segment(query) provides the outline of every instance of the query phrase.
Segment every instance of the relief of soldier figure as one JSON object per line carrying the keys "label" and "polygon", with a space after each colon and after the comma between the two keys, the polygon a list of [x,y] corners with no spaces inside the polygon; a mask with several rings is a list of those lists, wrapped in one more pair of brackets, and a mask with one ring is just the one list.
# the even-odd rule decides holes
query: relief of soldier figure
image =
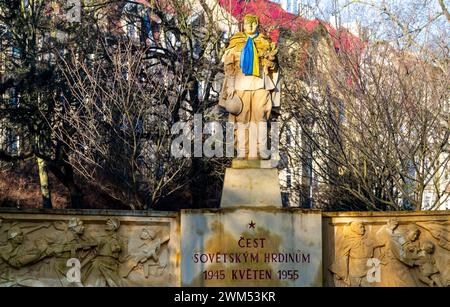
{"label": "relief of soldier figure", "polygon": [[[436,234],[436,223],[432,222],[430,224],[418,223],[420,227],[415,223],[406,224],[399,229],[399,221],[395,218],[391,218],[374,233],[368,233],[366,225],[361,222],[352,222],[345,226],[342,235],[337,236],[335,259],[330,266],[329,270],[333,276],[335,286],[349,286],[353,287],[366,286],[387,286],[391,287],[406,286],[426,286],[435,287],[450,286],[450,276],[444,276],[443,270],[447,268],[450,258],[450,254],[446,248],[446,242],[440,245],[443,239]],[[368,278],[371,271],[371,259],[375,259],[379,264],[379,280],[375,281]],[[433,233],[441,239],[437,245],[433,241]],[[442,227],[439,234],[447,228]],[[437,251],[439,246],[439,254]]]}
{"label": "relief of soldier figure", "polygon": [[96,246],[96,242],[91,238],[85,235],[85,229],[84,222],[77,218],[72,218],[66,222],[55,223],[55,228],[59,230],[45,236],[37,241],[49,259],[47,262],[47,274],[57,282],[57,286],[69,286],[70,284],[66,275],[68,269],[67,265],[67,261],[72,258],[79,259],[82,265],[84,260],[91,251]]}
{"label": "relief of soldier figure", "polygon": [[343,240],[337,252],[336,258],[337,260],[330,266],[329,270],[334,274],[336,286],[365,286],[367,283],[367,274],[368,272],[367,261],[374,256],[374,249],[381,245],[371,238],[370,238],[363,223],[359,222],[352,222],[347,226],[345,227]]}
{"label": "relief of soldier figure", "polygon": [[[90,231],[87,235],[84,222],[78,218],[72,218],[66,221],[46,222],[31,224],[21,224],[17,222],[11,222],[5,227],[5,221],[0,218],[0,287],[29,286],[47,286],[68,287],[72,286],[101,287],[116,287],[134,285],[127,280],[131,272],[141,275],[143,279],[148,279],[150,275],[155,276],[162,275],[167,264],[167,243],[170,237],[144,228],[135,242],[144,242],[129,249],[128,244],[128,238],[123,237],[119,232],[121,224],[118,218],[108,218],[103,229],[97,227],[97,232]],[[71,268],[68,264],[68,259],[76,259],[80,264],[80,280],[75,282],[70,280],[67,275]],[[6,241],[2,238],[6,232]],[[142,267],[142,271],[135,269]]]}
{"label": "relief of soldier figure", "polygon": [[118,273],[120,263],[123,262],[123,256],[126,251],[125,242],[118,233],[120,222],[117,218],[111,218],[106,221],[105,234],[96,239],[95,252],[93,258],[87,263],[86,268],[83,272],[84,274],[83,285],[88,286],[92,286],[103,287],[107,286],[112,287],[119,287],[124,285]]}
{"label": "relief of soldier figure", "polygon": [[169,241],[169,236],[159,235],[155,231],[145,228],[141,230],[140,238],[141,242],[136,248],[131,251],[126,260],[126,265],[122,266],[121,273],[122,277],[126,278],[133,272],[137,272],[142,275],[147,279],[152,276],[159,276],[162,274],[168,263],[168,256],[167,249],[161,250],[164,244]]}
{"label": "relief of soldier figure", "polygon": [[7,243],[0,247],[0,286],[4,287],[19,286],[27,285],[25,284],[30,278],[18,269],[30,264],[36,263],[46,255],[41,250],[34,245],[25,244],[27,240],[26,233],[17,225],[10,228],[7,232]]}

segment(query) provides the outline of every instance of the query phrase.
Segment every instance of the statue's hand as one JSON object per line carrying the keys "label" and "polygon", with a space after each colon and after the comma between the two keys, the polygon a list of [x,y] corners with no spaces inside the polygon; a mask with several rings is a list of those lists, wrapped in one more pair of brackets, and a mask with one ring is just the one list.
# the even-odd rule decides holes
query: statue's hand
{"label": "statue's hand", "polygon": [[235,92],[235,80],[234,76],[230,75],[227,75],[226,78],[225,97],[226,100],[230,99],[234,96]]}
{"label": "statue's hand", "polygon": [[226,99],[230,99],[234,96],[235,92],[236,92],[234,88],[230,87],[228,87],[227,92]]}
{"label": "statue's hand", "polygon": [[20,261],[18,259],[14,258],[13,258],[9,260],[9,264],[15,268],[20,268],[22,266]]}

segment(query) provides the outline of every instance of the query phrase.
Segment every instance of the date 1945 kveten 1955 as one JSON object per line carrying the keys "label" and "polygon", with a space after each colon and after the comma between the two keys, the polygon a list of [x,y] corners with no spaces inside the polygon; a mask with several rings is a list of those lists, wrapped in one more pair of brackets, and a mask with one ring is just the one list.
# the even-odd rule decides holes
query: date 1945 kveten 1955
{"label": "date 1945 kveten 1955", "polygon": [[299,278],[299,274],[298,270],[280,270],[276,271],[276,275],[271,269],[233,269],[227,273],[223,270],[206,270],[202,272],[204,280],[222,280],[226,279],[231,278],[231,280],[270,280],[276,278],[282,280],[296,280]]}

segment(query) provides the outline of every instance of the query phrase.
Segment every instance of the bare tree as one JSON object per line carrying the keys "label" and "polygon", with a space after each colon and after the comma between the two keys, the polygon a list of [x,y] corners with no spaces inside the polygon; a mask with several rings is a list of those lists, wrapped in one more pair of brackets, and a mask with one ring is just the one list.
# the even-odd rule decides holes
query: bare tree
{"label": "bare tree", "polygon": [[97,59],[91,61],[82,57],[72,57],[72,63],[65,62],[65,71],[70,82],[71,95],[65,98],[61,115],[62,125],[57,132],[61,140],[66,140],[71,152],[68,160],[78,173],[97,185],[107,193],[133,209],[144,208],[156,202],[163,195],[167,195],[183,187],[189,181],[184,174],[191,161],[184,159],[177,159],[171,156],[170,150],[171,140],[170,128],[174,122],[172,117],[185,87],[182,70],[173,72],[163,65],[152,66],[152,62],[146,59],[146,52],[130,43],[122,43],[106,49],[107,60]]}
{"label": "bare tree", "polygon": [[216,169],[224,166],[202,158],[180,159],[171,156],[170,148],[172,139],[170,132],[172,125],[181,120],[191,124],[195,113],[210,114],[217,102],[219,91],[216,84],[220,79],[222,66],[220,62],[224,44],[224,27],[229,26],[226,15],[220,24],[220,12],[216,6],[209,5],[207,1],[191,2],[173,0],[164,2],[154,1],[141,1],[142,5],[126,1],[118,5],[92,6],[92,11],[109,10],[107,22],[98,20],[98,39],[92,42],[89,52],[74,47],[70,56],[61,57],[60,67],[69,82],[69,91],[66,95],[58,120],[61,124],[55,131],[60,141],[70,148],[70,154],[67,160],[82,176],[98,186],[109,195],[134,209],[154,207],[159,201],[182,189],[189,189],[193,195],[205,200],[205,189],[200,188],[207,177],[213,186],[218,177]]}
{"label": "bare tree", "polygon": [[[62,51],[61,46],[67,37],[76,30],[76,26],[70,24],[65,17],[67,0],[58,0],[59,12],[52,6],[56,3],[41,0],[31,1],[1,1],[0,6],[0,129],[0,161],[9,163],[14,167],[19,166],[20,162],[36,159],[38,168],[40,187],[44,207],[52,208],[49,180],[49,170],[53,172],[56,176],[71,192],[72,199],[75,203],[75,194],[76,186],[70,176],[70,166],[63,163],[61,144],[51,137],[51,128],[48,119],[53,117],[55,110],[55,99],[64,87],[64,83],[54,61],[54,54]],[[65,168],[66,172],[60,170]]]}
{"label": "bare tree", "polygon": [[444,42],[438,34],[428,41],[423,40],[422,31],[427,31],[431,23],[427,22],[417,31],[410,31],[413,21],[404,21],[405,16],[382,7],[384,12],[397,27],[392,30],[401,36],[383,34],[388,41],[363,42],[359,40],[352,41],[346,49],[343,45],[336,47],[336,43],[343,34],[343,29],[335,35],[331,35],[326,26],[318,27],[314,33],[301,32],[288,34],[288,42],[282,51],[285,79],[286,120],[291,130],[299,128],[300,133],[285,144],[284,151],[292,169],[300,168],[299,180],[292,190],[300,190],[304,200],[313,191],[319,206],[329,209],[386,210],[421,209],[426,191],[433,191],[434,197],[429,205],[430,210],[438,208],[449,198],[444,176],[449,166],[449,74],[448,57]]}

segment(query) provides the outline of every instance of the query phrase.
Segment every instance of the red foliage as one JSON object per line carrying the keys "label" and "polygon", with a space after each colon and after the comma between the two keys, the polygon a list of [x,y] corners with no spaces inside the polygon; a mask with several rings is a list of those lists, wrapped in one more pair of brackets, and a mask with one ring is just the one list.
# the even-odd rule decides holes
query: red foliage
{"label": "red foliage", "polygon": [[283,10],[279,4],[266,0],[248,1],[250,2],[235,0],[219,0],[219,4],[228,11],[241,22],[246,14],[252,14],[258,16],[262,27],[269,35],[274,42],[278,42],[279,32],[280,29],[288,29],[294,31],[301,29],[309,32],[313,32],[319,24],[322,24],[328,32],[333,40],[335,49],[347,52],[356,52],[360,53],[363,49],[365,44],[359,39],[346,30],[337,30],[328,23],[320,20],[308,20],[296,15],[290,13]]}

